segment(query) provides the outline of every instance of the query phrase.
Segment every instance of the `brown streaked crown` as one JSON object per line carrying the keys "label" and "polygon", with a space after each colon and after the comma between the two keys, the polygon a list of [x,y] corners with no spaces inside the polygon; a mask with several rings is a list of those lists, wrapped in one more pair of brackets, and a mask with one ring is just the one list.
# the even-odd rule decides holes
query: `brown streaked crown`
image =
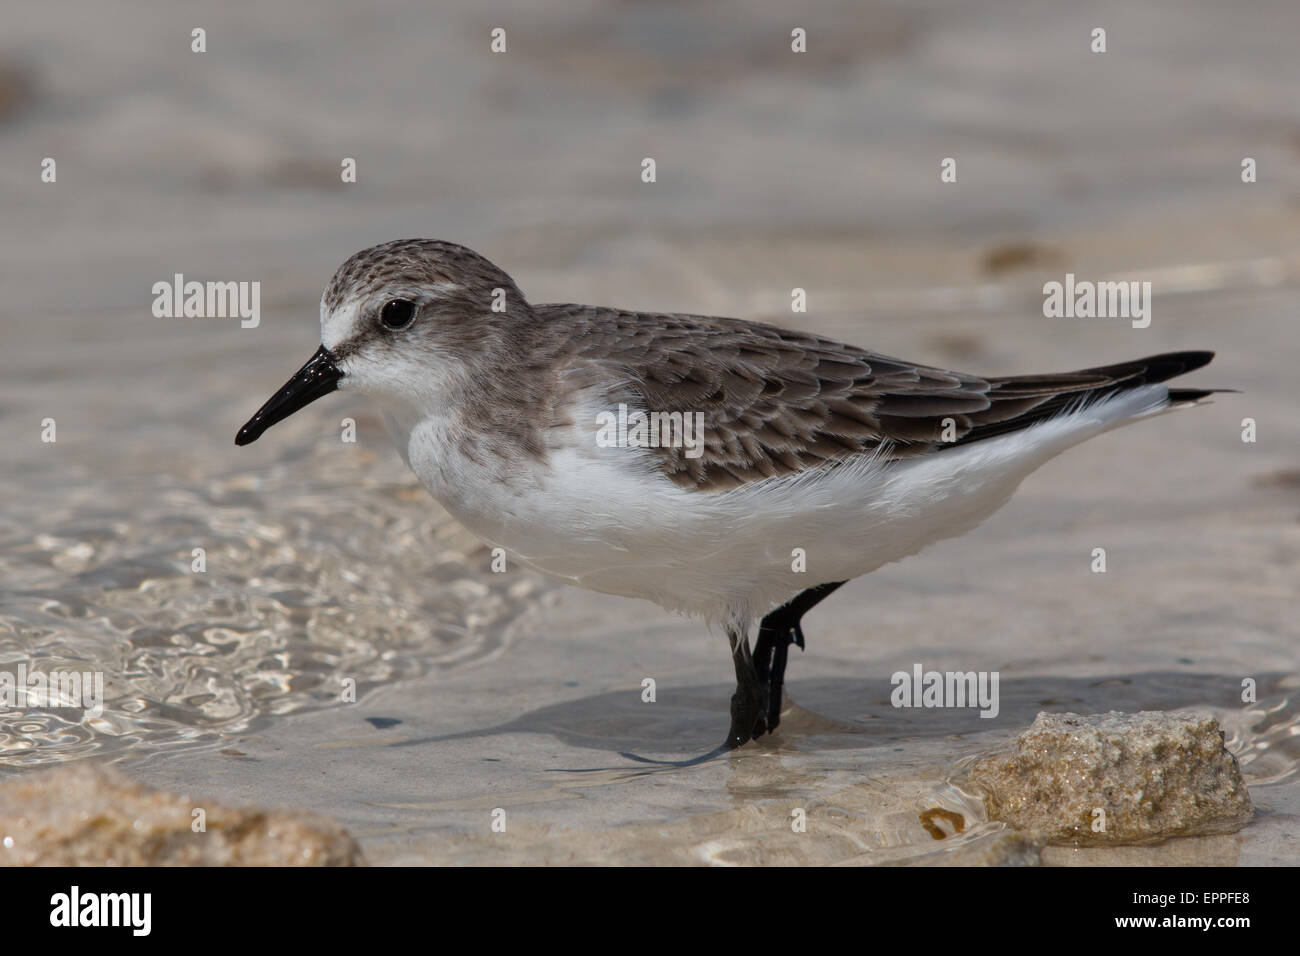
{"label": "brown streaked crown", "polygon": [[424,239],[401,239],[373,246],[352,255],[339,267],[324,293],[322,302],[326,310],[332,311],[348,298],[367,296],[387,287],[414,286],[430,286],[442,283],[453,283],[463,286],[476,298],[489,296],[492,288],[502,287],[519,296],[518,289],[508,274],[472,250],[447,241]]}

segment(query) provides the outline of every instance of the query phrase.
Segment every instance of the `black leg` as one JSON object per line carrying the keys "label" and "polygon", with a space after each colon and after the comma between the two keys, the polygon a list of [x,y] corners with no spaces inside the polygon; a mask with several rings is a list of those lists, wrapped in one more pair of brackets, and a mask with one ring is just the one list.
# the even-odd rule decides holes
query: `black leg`
{"label": "black leg", "polygon": [[723,745],[735,749],[764,732],[761,727],[763,706],[762,691],[750,653],[746,625],[728,624],[727,634],[731,647],[737,682],[737,689],[731,700],[731,726]]}
{"label": "black leg", "polygon": [[801,616],[846,582],[841,581],[823,584],[807,589],[785,604],[771,612],[762,619],[754,650],[754,668],[761,691],[762,727],[753,734],[756,738],[764,731],[773,732],[779,724],[785,668],[790,644],[795,643],[803,650],[805,643],[800,624]]}

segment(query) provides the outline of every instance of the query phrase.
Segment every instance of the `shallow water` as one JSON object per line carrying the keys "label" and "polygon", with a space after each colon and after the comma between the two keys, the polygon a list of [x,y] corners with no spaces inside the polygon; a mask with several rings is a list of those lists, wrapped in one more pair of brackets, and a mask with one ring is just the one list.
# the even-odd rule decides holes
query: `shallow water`
{"label": "shallow water", "polygon": [[[48,474],[38,497],[23,489],[24,514],[6,513],[0,536],[0,670],[102,672],[105,697],[103,716],[93,717],[76,707],[0,709],[0,766],[21,767],[87,757],[214,743],[263,724],[266,718],[341,704],[347,679],[356,698],[379,683],[467,665],[500,652],[509,642],[513,624],[547,589],[538,578],[491,575],[486,550],[454,526],[417,486],[395,482],[364,453],[312,452],[309,446],[288,452],[297,462],[259,474],[239,471],[193,483],[163,473],[147,486],[124,480],[82,482]],[[206,571],[194,571],[194,548],[205,549]],[[33,512],[42,516],[35,534],[27,518]]]}

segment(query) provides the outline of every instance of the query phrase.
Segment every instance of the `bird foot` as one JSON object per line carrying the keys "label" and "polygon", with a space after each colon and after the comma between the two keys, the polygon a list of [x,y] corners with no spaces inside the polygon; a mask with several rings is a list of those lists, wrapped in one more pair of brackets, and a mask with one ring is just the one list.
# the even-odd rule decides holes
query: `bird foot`
{"label": "bird foot", "polygon": [[732,749],[738,748],[752,739],[756,739],[768,731],[766,715],[768,711],[766,691],[757,684],[739,687],[731,699],[731,724],[724,745]]}

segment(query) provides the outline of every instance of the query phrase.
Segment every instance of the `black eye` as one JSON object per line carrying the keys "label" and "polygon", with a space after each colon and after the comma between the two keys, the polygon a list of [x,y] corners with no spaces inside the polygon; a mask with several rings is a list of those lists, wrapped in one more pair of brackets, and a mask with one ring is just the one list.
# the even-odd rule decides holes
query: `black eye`
{"label": "black eye", "polygon": [[404,329],[411,324],[415,317],[416,307],[411,301],[396,299],[388,302],[383,306],[380,315],[381,324],[386,328],[392,330]]}

